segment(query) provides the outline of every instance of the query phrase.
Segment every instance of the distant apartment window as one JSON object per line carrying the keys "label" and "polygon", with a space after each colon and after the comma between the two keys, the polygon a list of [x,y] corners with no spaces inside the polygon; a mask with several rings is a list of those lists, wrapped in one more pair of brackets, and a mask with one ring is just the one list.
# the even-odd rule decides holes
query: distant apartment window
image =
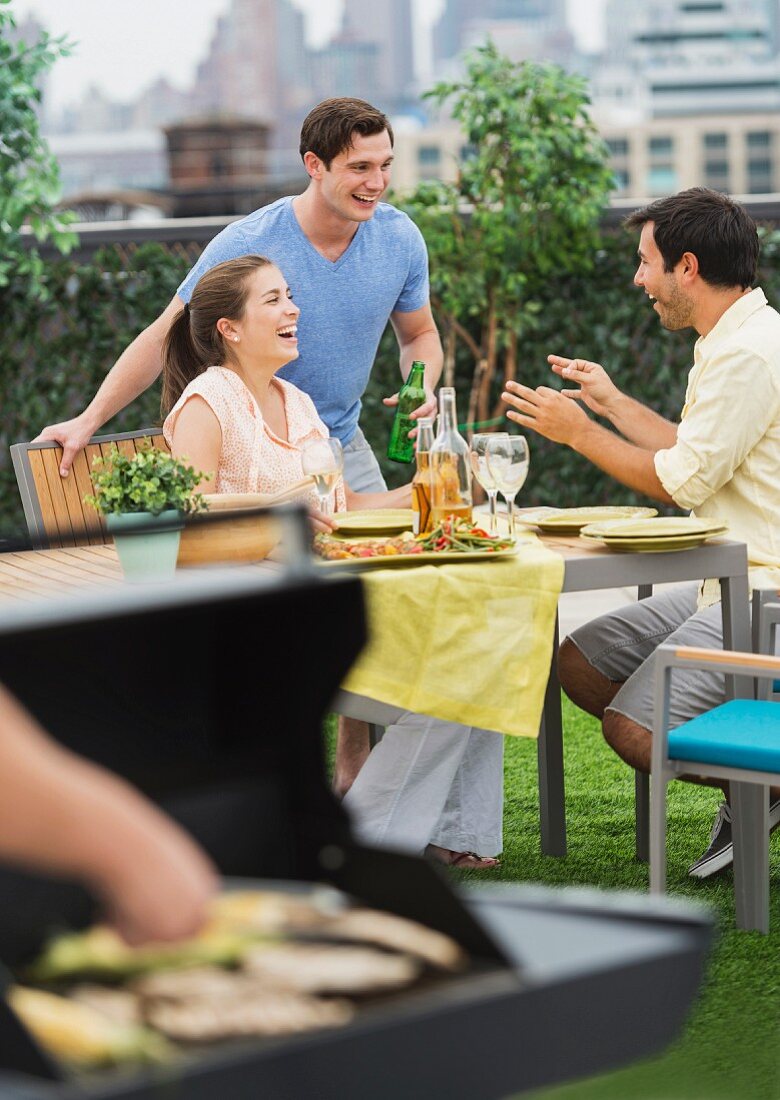
{"label": "distant apartment window", "polygon": [[673,152],[673,138],[669,136],[656,136],[649,139],[648,144],[648,148],[651,155],[667,155]]}
{"label": "distant apartment window", "polygon": [[747,146],[752,149],[763,148],[770,148],[772,136],[769,131],[757,131],[755,132],[748,132],[747,137]]}
{"label": "distant apartment window", "polygon": [[614,183],[617,190],[627,190],[630,184],[630,175],[629,171],[620,169],[613,172]]}
{"label": "distant apartment window", "polygon": [[622,138],[618,139],[607,139],[606,142],[607,147],[611,155],[616,156],[626,156],[629,152],[629,143],[627,139]]}
{"label": "distant apartment window", "polygon": [[648,175],[648,188],[651,194],[663,194],[677,190],[677,176],[672,164],[659,164],[650,168]]}
{"label": "distant apartment window", "polygon": [[461,147],[459,153],[461,160],[465,161],[471,159],[477,155],[477,148],[472,144],[466,144]]}
{"label": "distant apartment window", "polygon": [[439,165],[441,158],[441,151],[438,146],[428,145],[418,146],[417,155],[418,163],[422,166],[430,166]]}
{"label": "distant apartment window", "polygon": [[747,184],[749,193],[756,194],[765,194],[773,192],[773,165],[770,158],[750,158],[747,165],[748,173]]}
{"label": "distant apartment window", "polygon": [[724,149],[728,147],[728,135],[725,133],[705,133],[703,142],[706,149]]}
{"label": "distant apartment window", "polygon": [[705,163],[705,183],[713,189],[725,192],[730,191],[729,176],[729,166],[728,161],[722,160],[712,160]]}

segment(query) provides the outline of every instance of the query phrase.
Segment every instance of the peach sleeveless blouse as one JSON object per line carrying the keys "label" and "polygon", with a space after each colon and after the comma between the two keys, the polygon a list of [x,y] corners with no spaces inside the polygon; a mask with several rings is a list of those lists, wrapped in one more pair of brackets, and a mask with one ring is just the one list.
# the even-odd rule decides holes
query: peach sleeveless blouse
{"label": "peach sleeveless blouse", "polygon": [[[289,438],[285,440],[276,435],[264,422],[259,405],[238,374],[228,368],[213,365],[188,385],[163,422],[163,435],[170,447],[176,420],[189,399],[196,395],[205,400],[219,421],[222,434],[222,446],[214,483],[209,485],[209,492],[224,493],[258,492],[274,493],[300,480],[305,476],[302,468],[301,447],[308,438],[329,437],[328,429],[320,419],[309,396],[289,382],[274,377],[271,384],[278,387],[283,398]],[[347,504],[341,478],[335,489],[335,511],[345,510]],[[300,497],[306,503],[318,507],[318,497],[313,488]]]}

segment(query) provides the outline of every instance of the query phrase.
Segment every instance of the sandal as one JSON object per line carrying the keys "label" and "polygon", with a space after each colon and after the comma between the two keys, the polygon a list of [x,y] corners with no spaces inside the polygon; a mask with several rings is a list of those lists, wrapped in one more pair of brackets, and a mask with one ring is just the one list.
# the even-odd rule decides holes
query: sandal
{"label": "sandal", "polygon": [[440,848],[434,845],[428,845],[426,853],[438,862],[450,867],[461,869],[471,869],[490,870],[499,868],[501,864],[499,859],[495,857],[481,856],[473,851],[457,852]]}

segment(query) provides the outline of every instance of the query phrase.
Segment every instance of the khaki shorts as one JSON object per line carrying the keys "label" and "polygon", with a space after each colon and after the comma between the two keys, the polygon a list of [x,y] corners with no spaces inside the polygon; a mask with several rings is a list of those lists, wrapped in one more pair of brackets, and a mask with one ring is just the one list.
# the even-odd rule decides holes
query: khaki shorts
{"label": "khaki shorts", "polygon": [[354,492],[377,492],[386,491],[386,484],[383,478],[378,461],[360,428],[358,428],[350,441],[344,448],[344,479],[349,488]]}
{"label": "khaki shorts", "polygon": [[[592,666],[609,679],[623,684],[609,706],[649,731],[653,726],[655,669],[654,650],[663,642],[714,649],[722,647],[722,610],[720,602],[698,611],[696,605],[698,583],[682,585],[597,618],[574,631],[569,637]],[[673,728],[726,700],[723,675],[698,670],[677,669],[672,673],[670,698],[670,727]]]}

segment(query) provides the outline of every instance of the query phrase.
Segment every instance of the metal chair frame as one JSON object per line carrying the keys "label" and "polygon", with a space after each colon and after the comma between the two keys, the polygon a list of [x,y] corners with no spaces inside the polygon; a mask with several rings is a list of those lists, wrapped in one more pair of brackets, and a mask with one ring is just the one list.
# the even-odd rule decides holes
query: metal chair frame
{"label": "metal chair frame", "polygon": [[[674,668],[697,668],[754,679],[757,685],[756,698],[766,700],[770,698],[772,681],[780,677],[780,657],[771,655],[780,618],[780,603],[762,602],[757,653],[708,650],[664,644],[658,647],[652,756],[650,839],[650,893],[663,894],[666,888],[666,789],[669,781],[690,774],[728,780],[734,850],[734,879],[737,927],[769,932],[769,786],[780,785],[780,772],[757,771],[734,765],[718,765],[692,760],[670,759],[668,753],[670,683]],[[778,741],[780,737],[780,713],[778,709]]]}

